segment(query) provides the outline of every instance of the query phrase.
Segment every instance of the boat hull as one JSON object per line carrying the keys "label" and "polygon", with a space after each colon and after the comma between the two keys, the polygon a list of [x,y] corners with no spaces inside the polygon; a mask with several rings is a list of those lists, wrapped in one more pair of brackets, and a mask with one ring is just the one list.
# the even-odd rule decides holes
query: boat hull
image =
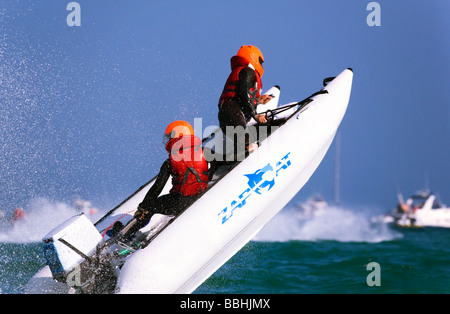
{"label": "boat hull", "polygon": [[[208,190],[204,196],[184,212],[144,249],[137,252],[127,260],[120,273],[116,293],[191,293],[205,280],[257,234],[261,228],[294,197],[309,179],[322,160],[331,144],[347,108],[350,95],[353,73],[348,68],[325,87],[328,93],[316,96],[312,102],[291,118],[261,144],[257,152],[252,154],[237,166],[229,174]],[[262,178],[257,185],[252,186],[251,177],[262,174]]]}
{"label": "boat hull", "polygon": [[[347,109],[352,83],[353,73],[350,69],[346,69],[323,89],[328,92],[312,97],[312,101],[297,112],[291,111],[289,119],[260,144],[260,148],[234,167],[231,172],[217,182],[198,200],[164,228],[146,247],[138,250],[127,258],[120,271],[115,289],[116,293],[191,293],[212,274],[256,235],[260,229],[278,213],[299,191],[310,178],[321,162],[329,148]],[[131,219],[134,212],[154,181],[152,179],[95,224],[100,233],[106,237],[106,231],[116,220],[121,220],[124,224]],[[26,290],[27,293],[39,293],[50,292],[61,293],[74,292],[66,285],[52,280],[50,271],[47,266],[34,276]],[[161,215],[155,215],[147,228],[151,228],[152,224],[158,224]],[[168,193],[171,186],[169,181],[162,193]]]}

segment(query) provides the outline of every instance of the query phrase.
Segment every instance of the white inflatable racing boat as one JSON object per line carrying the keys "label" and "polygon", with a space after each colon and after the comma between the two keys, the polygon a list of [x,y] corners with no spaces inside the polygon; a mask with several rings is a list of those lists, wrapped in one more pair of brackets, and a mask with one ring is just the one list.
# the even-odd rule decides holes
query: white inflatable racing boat
{"label": "white inflatable racing boat", "polygon": [[[266,105],[258,107],[260,112],[266,112],[272,125],[276,126],[264,140],[260,140],[259,149],[241,161],[225,163],[218,168],[208,190],[195,202],[176,217],[154,215],[150,223],[138,232],[132,242],[122,242],[120,237],[115,236],[109,237],[113,224],[118,221],[125,225],[132,220],[134,212],[153,183],[154,179],[145,184],[132,195],[94,224],[82,215],[76,216],[49,232],[43,239],[47,265],[32,278],[26,288],[26,293],[191,293],[256,235],[260,229],[294,197],[309,179],[324,157],[332,142],[348,106],[353,76],[352,69],[346,69],[336,77],[324,80],[324,88],[301,102],[278,106],[279,88],[275,87],[266,92],[275,97]],[[222,136],[219,131],[204,139],[205,154],[221,155]],[[168,193],[171,186],[169,181],[162,193]]]}

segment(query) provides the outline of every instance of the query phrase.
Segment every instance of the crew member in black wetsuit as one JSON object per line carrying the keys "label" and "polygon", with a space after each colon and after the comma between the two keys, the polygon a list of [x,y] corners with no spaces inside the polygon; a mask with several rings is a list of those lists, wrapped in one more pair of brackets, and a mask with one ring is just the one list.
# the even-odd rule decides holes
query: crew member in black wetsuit
{"label": "crew member in black wetsuit", "polygon": [[[264,72],[262,64],[264,61],[263,55],[257,47],[251,45],[247,45],[241,47],[236,55],[232,57],[230,61],[232,71],[227,80],[219,100],[219,112],[218,117],[221,129],[226,135],[226,126],[241,126],[245,129],[247,124],[252,117],[259,123],[267,123],[265,116],[256,114],[256,108],[260,103],[265,104],[272,98],[268,95],[262,95],[262,85],[261,78]],[[245,146],[248,151],[256,150],[258,146],[256,143],[251,143],[246,139]]]}
{"label": "crew member in black wetsuit", "polygon": [[[128,236],[132,236],[135,232],[147,224],[154,214],[173,215],[177,215],[197,199],[207,188],[208,179],[207,175],[208,165],[203,153],[201,140],[195,136],[192,126],[188,123],[184,121],[173,121],[167,128],[165,132],[165,147],[170,156],[162,165],[159,173],[155,182],[149,190],[134,215],[138,222],[127,233]],[[168,194],[159,196],[171,175],[173,187]]]}

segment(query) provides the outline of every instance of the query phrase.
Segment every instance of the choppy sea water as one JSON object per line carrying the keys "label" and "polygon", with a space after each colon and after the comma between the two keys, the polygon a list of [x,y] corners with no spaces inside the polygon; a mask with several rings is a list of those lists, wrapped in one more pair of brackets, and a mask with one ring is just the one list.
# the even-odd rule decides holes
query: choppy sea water
{"label": "choppy sea water", "polygon": [[[250,293],[263,294],[302,294],[317,293],[322,294],[347,293],[450,293],[450,274],[447,269],[450,264],[450,229],[436,228],[408,229],[399,229],[380,222],[373,222],[367,214],[353,210],[329,207],[327,211],[319,216],[306,219],[297,217],[294,210],[284,210],[279,214],[250,242],[197,289],[195,294],[215,294],[219,293],[242,294]],[[27,282],[45,263],[39,238],[42,231],[37,225],[33,235],[33,224],[29,224],[27,235],[20,239],[20,229],[0,230],[0,291],[4,294],[17,294],[24,293]],[[377,263],[379,267],[376,277],[378,281],[374,284],[374,268],[366,269],[369,263]]]}

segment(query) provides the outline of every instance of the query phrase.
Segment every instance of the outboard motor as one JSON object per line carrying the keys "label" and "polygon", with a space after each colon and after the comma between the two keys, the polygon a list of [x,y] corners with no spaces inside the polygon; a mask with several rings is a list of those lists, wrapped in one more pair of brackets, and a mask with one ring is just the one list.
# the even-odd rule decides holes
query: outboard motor
{"label": "outboard motor", "polygon": [[[107,292],[108,288],[97,286],[99,284],[111,286],[111,279],[115,281],[116,279],[114,268],[106,261],[101,258],[100,245],[103,239],[101,235],[95,227],[84,214],[79,214],[71,218],[48,233],[43,239],[43,245],[45,258],[55,280],[69,285],[83,293],[98,293]],[[113,283],[111,289],[116,285]]]}

